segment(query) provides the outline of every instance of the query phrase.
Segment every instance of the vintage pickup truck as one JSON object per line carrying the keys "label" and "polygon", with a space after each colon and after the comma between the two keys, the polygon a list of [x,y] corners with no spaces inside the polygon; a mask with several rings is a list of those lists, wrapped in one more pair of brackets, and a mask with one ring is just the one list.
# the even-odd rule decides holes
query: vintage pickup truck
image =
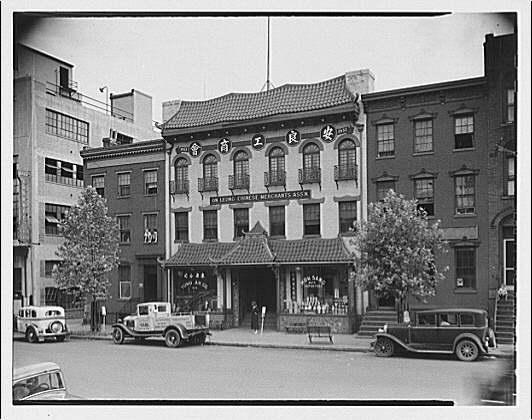
{"label": "vintage pickup truck", "polygon": [[209,324],[208,314],[198,315],[200,314],[183,313],[171,314],[171,305],[167,302],[145,302],[137,305],[137,309],[136,314],[127,316],[120,322],[112,325],[113,330],[112,335],[115,344],[122,344],[125,338],[133,338],[137,341],[141,341],[146,338],[151,337],[164,337],[165,343],[168,347],[174,348],[180,346],[183,342],[187,342],[195,344],[205,344],[206,336],[210,334],[208,326]]}

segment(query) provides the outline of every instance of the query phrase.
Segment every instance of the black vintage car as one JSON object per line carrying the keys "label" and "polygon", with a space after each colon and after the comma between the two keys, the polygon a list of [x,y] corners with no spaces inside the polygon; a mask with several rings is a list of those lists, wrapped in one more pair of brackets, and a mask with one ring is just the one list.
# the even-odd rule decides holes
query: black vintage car
{"label": "black vintage car", "polygon": [[461,361],[474,361],[482,354],[487,354],[489,347],[496,347],[494,332],[488,327],[488,316],[486,310],[474,309],[439,309],[435,310],[424,310],[416,313],[413,322],[385,325],[383,329],[377,333],[374,348],[376,355],[380,357],[390,357],[399,350],[421,353],[428,353],[455,354]]}

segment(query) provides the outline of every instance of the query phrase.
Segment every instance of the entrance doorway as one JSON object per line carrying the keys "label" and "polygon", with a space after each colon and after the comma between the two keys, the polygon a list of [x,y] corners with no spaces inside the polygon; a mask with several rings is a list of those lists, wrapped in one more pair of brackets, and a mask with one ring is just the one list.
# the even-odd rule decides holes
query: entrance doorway
{"label": "entrance doorway", "polygon": [[144,276],[143,280],[144,286],[144,302],[154,301],[158,300],[157,285],[157,265],[144,265]]}
{"label": "entrance doorway", "polygon": [[[238,269],[237,273],[239,280],[239,312],[241,323],[246,325],[250,323],[251,304],[254,300],[260,309],[266,305],[266,316],[267,320],[276,319],[277,305],[277,294],[275,277],[271,269],[254,267],[255,268],[248,268]],[[269,326],[270,322],[264,324]]]}
{"label": "entrance doorway", "polygon": [[392,296],[387,296],[383,297],[379,297],[377,301],[378,301],[378,307],[381,308],[390,308],[388,307],[394,308],[395,306],[395,298]]}

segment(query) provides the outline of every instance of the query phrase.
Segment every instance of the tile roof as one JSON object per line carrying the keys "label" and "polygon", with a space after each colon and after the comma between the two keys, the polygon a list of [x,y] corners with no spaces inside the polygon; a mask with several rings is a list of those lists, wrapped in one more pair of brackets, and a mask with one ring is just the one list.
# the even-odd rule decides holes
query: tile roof
{"label": "tile roof", "polygon": [[261,234],[252,234],[234,243],[217,243],[183,244],[173,256],[166,261],[166,266],[218,265],[239,265],[284,263],[288,264],[301,263],[317,264],[322,263],[347,263],[353,261],[341,238],[326,239],[318,238],[295,240],[286,240],[280,239],[272,240]]}
{"label": "tile roof", "polygon": [[281,114],[310,111],[338,106],[346,104],[354,104],[353,97],[346,85],[346,79],[344,75],[332,79],[312,84],[286,84],[268,91],[248,93],[232,93],[205,101],[182,101],[178,111],[163,126],[163,136],[165,130],[190,128],[225,122],[235,122],[267,117]]}
{"label": "tile roof", "polygon": [[234,247],[234,243],[207,242],[205,243],[187,243],[181,244],[175,254],[166,261],[166,265],[171,266],[197,266],[213,264],[213,260],[217,260],[230,251]]}
{"label": "tile roof", "polygon": [[237,265],[260,264],[270,264],[274,262],[274,257],[268,245],[266,236],[262,235],[255,235],[251,236],[248,236],[237,242],[232,250],[216,261],[220,265]]}
{"label": "tile roof", "polygon": [[270,240],[270,244],[272,251],[276,257],[276,262],[281,263],[330,263],[334,262],[343,263],[351,262],[352,258],[344,245],[342,239],[337,237],[332,239],[314,238],[310,238],[298,240]]}

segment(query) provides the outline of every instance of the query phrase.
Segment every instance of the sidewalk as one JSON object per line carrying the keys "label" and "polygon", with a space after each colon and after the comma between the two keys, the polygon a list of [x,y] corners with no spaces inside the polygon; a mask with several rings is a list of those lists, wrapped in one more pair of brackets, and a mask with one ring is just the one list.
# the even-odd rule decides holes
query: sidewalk
{"label": "sidewalk", "polygon": [[[211,330],[211,335],[207,340],[207,344],[212,345],[243,347],[277,348],[290,349],[317,350],[360,352],[372,352],[370,344],[375,340],[373,338],[359,337],[355,334],[333,334],[333,344],[330,344],[328,338],[315,338],[311,344],[306,334],[290,334],[282,332],[267,330],[256,335],[251,330],[244,328],[233,328],[224,330]],[[111,340],[111,326],[107,325],[104,330],[91,334],[89,325],[81,325],[81,320],[67,320],[72,338],[98,339]],[[502,358],[513,358],[513,345],[499,345],[496,349],[490,351],[490,355]]]}

